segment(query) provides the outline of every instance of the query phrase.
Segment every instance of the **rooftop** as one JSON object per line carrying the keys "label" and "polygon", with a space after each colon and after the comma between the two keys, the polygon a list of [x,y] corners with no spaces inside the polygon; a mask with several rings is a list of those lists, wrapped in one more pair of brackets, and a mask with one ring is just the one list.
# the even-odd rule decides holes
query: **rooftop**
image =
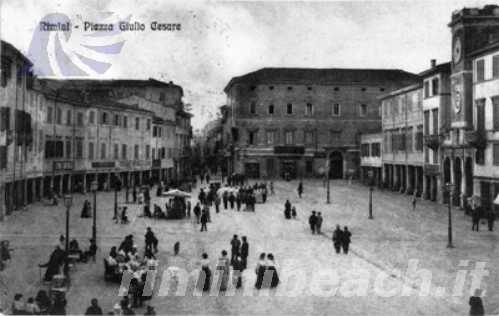
{"label": "rooftop", "polygon": [[333,68],[262,68],[262,69],[240,76],[232,78],[224,89],[226,93],[234,83],[274,83],[291,84],[295,83],[306,84],[331,84],[335,83],[339,84],[372,83],[382,84],[384,82],[397,82],[403,84],[410,84],[419,79],[418,75],[398,69],[371,69]]}

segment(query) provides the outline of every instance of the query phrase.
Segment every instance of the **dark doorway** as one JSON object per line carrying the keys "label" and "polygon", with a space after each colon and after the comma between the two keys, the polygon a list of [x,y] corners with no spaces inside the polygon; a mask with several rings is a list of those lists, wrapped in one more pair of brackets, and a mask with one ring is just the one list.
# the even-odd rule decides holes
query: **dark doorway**
{"label": "dark doorway", "polygon": [[272,178],[275,177],[275,160],[272,158],[267,158],[266,163],[267,172],[267,176]]}
{"label": "dark doorway", "polygon": [[465,172],[466,193],[466,197],[471,197],[473,194],[473,162],[471,157],[466,158],[464,173]]}
{"label": "dark doorway", "polygon": [[460,205],[460,197],[462,181],[461,182],[462,176],[462,163],[460,158],[456,156],[454,166],[454,185],[455,183],[453,198],[453,203],[456,207]]}
{"label": "dark doorway", "polygon": [[297,176],[297,164],[295,160],[285,160],[281,161],[281,176],[284,178],[295,179]]}
{"label": "dark doorway", "polygon": [[[444,181],[443,186],[444,186],[451,181],[451,171],[450,160],[447,156],[444,161],[444,166],[443,164],[444,170]],[[449,199],[449,194],[444,188],[443,193],[443,199],[444,203],[448,203]]]}
{"label": "dark doorway", "polygon": [[336,151],[336,152],[331,153],[330,158],[330,178],[333,179],[339,179],[343,178],[343,158],[341,153]]}
{"label": "dark doorway", "polygon": [[247,178],[259,178],[259,163],[245,163],[245,174]]}

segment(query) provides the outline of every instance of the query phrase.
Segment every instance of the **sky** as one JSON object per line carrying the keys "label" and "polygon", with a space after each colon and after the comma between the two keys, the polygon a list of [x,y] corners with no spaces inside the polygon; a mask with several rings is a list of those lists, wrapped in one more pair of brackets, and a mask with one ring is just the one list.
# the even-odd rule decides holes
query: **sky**
{"label": "sky", "polygon": [[[54,47],[54,36],[59,36],[61,51],[83,72],[77,76],[89,76],[93,78],[154,78],[181,85],[184,90],[184,102],[191,104],[194,128],[201,128],[210,120],[215,118],[219,107],[227,101],[223,89],[231,78],[265,67],[356,68],[395,68],[418,73],[428,68],[432,58],[440,62],[450,61],[451,47],[450,31],[447,26],[453,11],[466,7],[480,7],[494,1],[401,1],[261,2],[126,0],[0,0],[0,36],[26,54],[34,57],[39,64],[47,63],[53,70],[52,76],[68,76],[54,61],[63,59]],[[145,31],[111,32],[83,31],[84,21],[99,23],[114,23],[118,21],[140,22],[145,25]],[[49,13],[67,17],[72,24],[81,26],[70,33],[54,32],[40,32],[39,23],[46,20]],[[149,25],[153,22],[181,24],[179,31],[152,31]],[[94,48],[106,46],[105,52]],[[46,40],[43,36],[48,34],[53,37]]]}

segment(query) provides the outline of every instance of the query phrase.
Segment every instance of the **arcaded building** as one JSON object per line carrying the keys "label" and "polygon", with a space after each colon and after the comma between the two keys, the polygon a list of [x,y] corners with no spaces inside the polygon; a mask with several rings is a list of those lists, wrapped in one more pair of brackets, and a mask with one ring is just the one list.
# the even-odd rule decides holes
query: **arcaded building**
{"label": "arcaded building", "polygon": [[[413,83],[419,79],[417,75],[400,70],[370,69],[336,69],[264,68],[232,79],[224,89],[227,96],[227,108],[226,113],[230,114],[225,121],[223,140],[229,173],[243,173],[250,177],[275,178],[288,174],[292,177],[308,177],[324,175],[328,166],[331,178],[358,177],[360,166],[359,146],[360,142],[360,134],[381,131],[381,113],[377,97],[388,92]],[[326,164],[328,158],[330,163]]]}

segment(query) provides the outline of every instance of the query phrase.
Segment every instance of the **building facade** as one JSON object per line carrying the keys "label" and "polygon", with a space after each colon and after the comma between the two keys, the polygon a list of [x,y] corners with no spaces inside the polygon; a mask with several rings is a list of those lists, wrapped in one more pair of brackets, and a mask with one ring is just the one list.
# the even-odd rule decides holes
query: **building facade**
{"label": "building facade", "polygon": [[421,83],[417,83],[392,92],[380,98],[383,111],[382,127],[383,131],[383,152],[382,156],[383,170],[383,180],[384,186],[392,190],[408,194],[414,194],[417,196],[421,196],[424,190],[423,171],[423,126],[422,103],[422,94]]}
{"label": "building facade", "polygon": [[499,37],[488,45],[477,51],[472,54],[473,76],[473,92],[474,104],[473,111],[474,115],[473,126],[475,141],[475,151],[473,183],[473,191],[475,196],[480,196],[482,205],[486,209],[493,209],[498,211],[497,206],[493,203],[499,193]]}
{"label": "building facade", "polygon": [[419,80],[416,75],[399,70],[265,68],[239,77],[232,78],[224,90],[227,96],[228,115],[224,132],[224,145],[229,156],[228,169],[230,173],[243,173],[250,177],[281,177],[285,175],[292,177],[309,177],[323,175],[328,164],[331,178],[358,177],[360,168],[359,143],[361,133],[375,132],[381,130],[381,115],[377,99],[379,95]]}
{"label": "building facade", "polygon": [[[184,109],[182,100],[183,92],[180,86],[151,79],[147,80],[60,80],[35,78],[31,73],[32,63],[9,43],[2,42],[1,52],[2,62],[0,97],[3,102],[0,111],[0,218],[54,193],[60,195],[76,191],[83,192],[90,190],[92,181],[96,181],[99,189],[111,189],[118,181],[125,186],[139,185],[150,180],[181,181],[189,172],[188,148],[191,136],[190,115]],[[178,142],[178,134],[183,135]]]}

